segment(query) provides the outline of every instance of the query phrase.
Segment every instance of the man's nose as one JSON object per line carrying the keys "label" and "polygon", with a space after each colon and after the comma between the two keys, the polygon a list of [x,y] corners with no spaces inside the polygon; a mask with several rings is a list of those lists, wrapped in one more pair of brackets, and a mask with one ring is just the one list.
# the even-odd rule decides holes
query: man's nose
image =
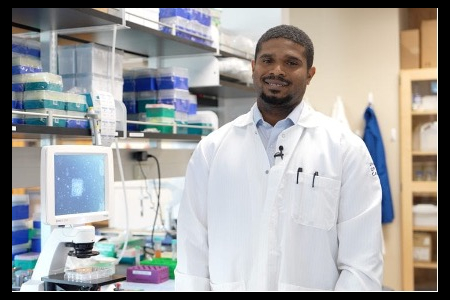
{"label": "man's nose", "polygon": [[272,73],[275,75],[279,75],[284,76],[285,74],[285,72],[283,68],[282,64],[274,64],[273,68],[271,72]]}

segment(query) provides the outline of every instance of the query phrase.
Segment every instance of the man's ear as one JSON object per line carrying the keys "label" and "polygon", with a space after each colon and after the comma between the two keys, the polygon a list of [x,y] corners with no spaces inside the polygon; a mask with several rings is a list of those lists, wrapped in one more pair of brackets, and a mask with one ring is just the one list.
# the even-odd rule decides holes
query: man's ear
{"label": "man's ear", "polygon": [[307,76],[307,83],[309,86],[309,84],[311,80],[314,76],[316,71],[316,69],[314,66],[310,68],[307,73],[308,73]]}

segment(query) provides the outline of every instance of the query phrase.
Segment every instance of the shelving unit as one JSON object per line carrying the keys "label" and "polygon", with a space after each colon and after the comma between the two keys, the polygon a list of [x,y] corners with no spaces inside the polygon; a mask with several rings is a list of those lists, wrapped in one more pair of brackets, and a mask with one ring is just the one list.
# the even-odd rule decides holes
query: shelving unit
{"label": "shelving unit", "polygon": [[[108,25],[121,24],[123,19],[91,8],[12,8],[12,26],[25,27],[34,31],[52,31],[64,29],[79,28],[83,28]],[[160,31],[127,21],[126,25],[130,28],[117,31],[117,42],[116,47],[125,51],[139,55],[150,57],[160,56],[185,55],[208,53],[215,53],[217,49],[172,35],[166,34]],[[112,33],[107,31],[88,34],[76,34],[64,37],[86,42],[93,42],[108,46],[112,46]]]}
{"label": "shelving unit", "polygon": [[[437,174],[437,151],[421,151],[416,147],[418,137],[414,135],[415,129],[421,124],[432,121],[437,121],[437,110],[413,110],[412,103],[413,91],[425,95],[431,95],[430,83],[437,80],[437,69],[431,68],[429,69],[420,69],[402,70],[400,74],[400,104],[401,156],[401,195],[402,229],[402,273],[404,290],[437,290],[437,227],[431,226],[415,226],[413,220],[413,205],[420,203],[428,203],[437,204],[437,180],[427,181],[421,181],[415,180],[413,163],[430,163],[435,166],[434,174]],[[431,234],[431,261],[414,261],[414,233],[422,233]]]}
{"label": "shelving unit", "polygon": [[[116,47],[130,53],[151,58],[165,56],[182,56],[206,54],[228,57],[248,58],[225,51],[219,51],[215,48],[172,35],[128,21],[125,22],[128,29],[117,30]],[[118,24],[122,24],[121,18],[90,8],[12,8],[12,26],[23,28],[37,32],[52,31],[75,28],[84,28]],[[212,86],[191,87],[194,92],[221,97],[240,98],[254,95],[252,87],[240,82],[228,81],[221,79],[219,84]],[[95,33],[63,35],[64,38],[82,42],[93,42],[107,46],[112,46],[112,33],[107,31],[93,32]],[[216,74],[218,83],[220,74]]]}
{"label": "shelving unit", "polygon": [[[181,57],[203,55],[207,54],[210,58],[216,56],[228,57],[233,56],[243,58],[226,51],[218,51],[214,48],[169,34],[128,21],[126,21],[127,29],[117,30],[116,47],[129,53],[145,57],[158,59],[158,57]],[[111,25],[122,24],[122,19],[116,16],[91,8],[12,8],[12,26],[21,28],[36,32],[68,30],[76,28],[86,28]],[[228,98],[241,98],[254,96],[253,88],[249,85],[235,80],[231,80],[220,76],[217,66],[199,79],[200,84],[190,86],[190,92],[205,95],[215,99],[219,97]],[[42,126],[12,125],[12,138],[45,138],[58,136],[68,138],[74,138],[78,135],[84,138],[90,135],[90,131],[86,130],[59,128],[46,128]],[[59,35],[60,37],[81,42],[93,42],[112,47],[112,33],[108,31],[100,31],[82,34]],[[199,141],[201,137],[196,135],[143,133],[136,133],[130,132],[126,136],[130,138],[140,137],[167,140]],[[204,78],[209,78],[207,83],[200,82]],[[203,68],[202,64],[196,68]]]}

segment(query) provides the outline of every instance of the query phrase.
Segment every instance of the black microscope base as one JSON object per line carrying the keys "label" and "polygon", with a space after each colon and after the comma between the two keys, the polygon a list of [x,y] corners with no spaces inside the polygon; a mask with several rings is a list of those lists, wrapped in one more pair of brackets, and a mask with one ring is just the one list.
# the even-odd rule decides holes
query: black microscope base
{"label": "black microscope base", "polygon": [[107,277],[98,279],[90,280],[87,282],[83,282],[71,281],[64,279],[64,273],[60,273],[41,278],[44,283],[44,290],[47,291],[99,291],[102,286],[126,280],[126,276],[120,275],[114,275]]}

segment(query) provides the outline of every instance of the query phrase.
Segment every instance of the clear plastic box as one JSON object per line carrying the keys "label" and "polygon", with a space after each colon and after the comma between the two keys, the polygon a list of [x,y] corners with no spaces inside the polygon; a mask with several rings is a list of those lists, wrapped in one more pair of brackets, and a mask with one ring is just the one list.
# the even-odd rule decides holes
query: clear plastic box
{"label": "clear plastic box", "polygon": [[104,262],[100,263],[97,263],[91,266],[82,267],[73,269],[66,270],[64,276],[65,279],[69,281],[86,282],[93,280],[104,278],[111,276],[115,273],[115,268],[114,263]]}

